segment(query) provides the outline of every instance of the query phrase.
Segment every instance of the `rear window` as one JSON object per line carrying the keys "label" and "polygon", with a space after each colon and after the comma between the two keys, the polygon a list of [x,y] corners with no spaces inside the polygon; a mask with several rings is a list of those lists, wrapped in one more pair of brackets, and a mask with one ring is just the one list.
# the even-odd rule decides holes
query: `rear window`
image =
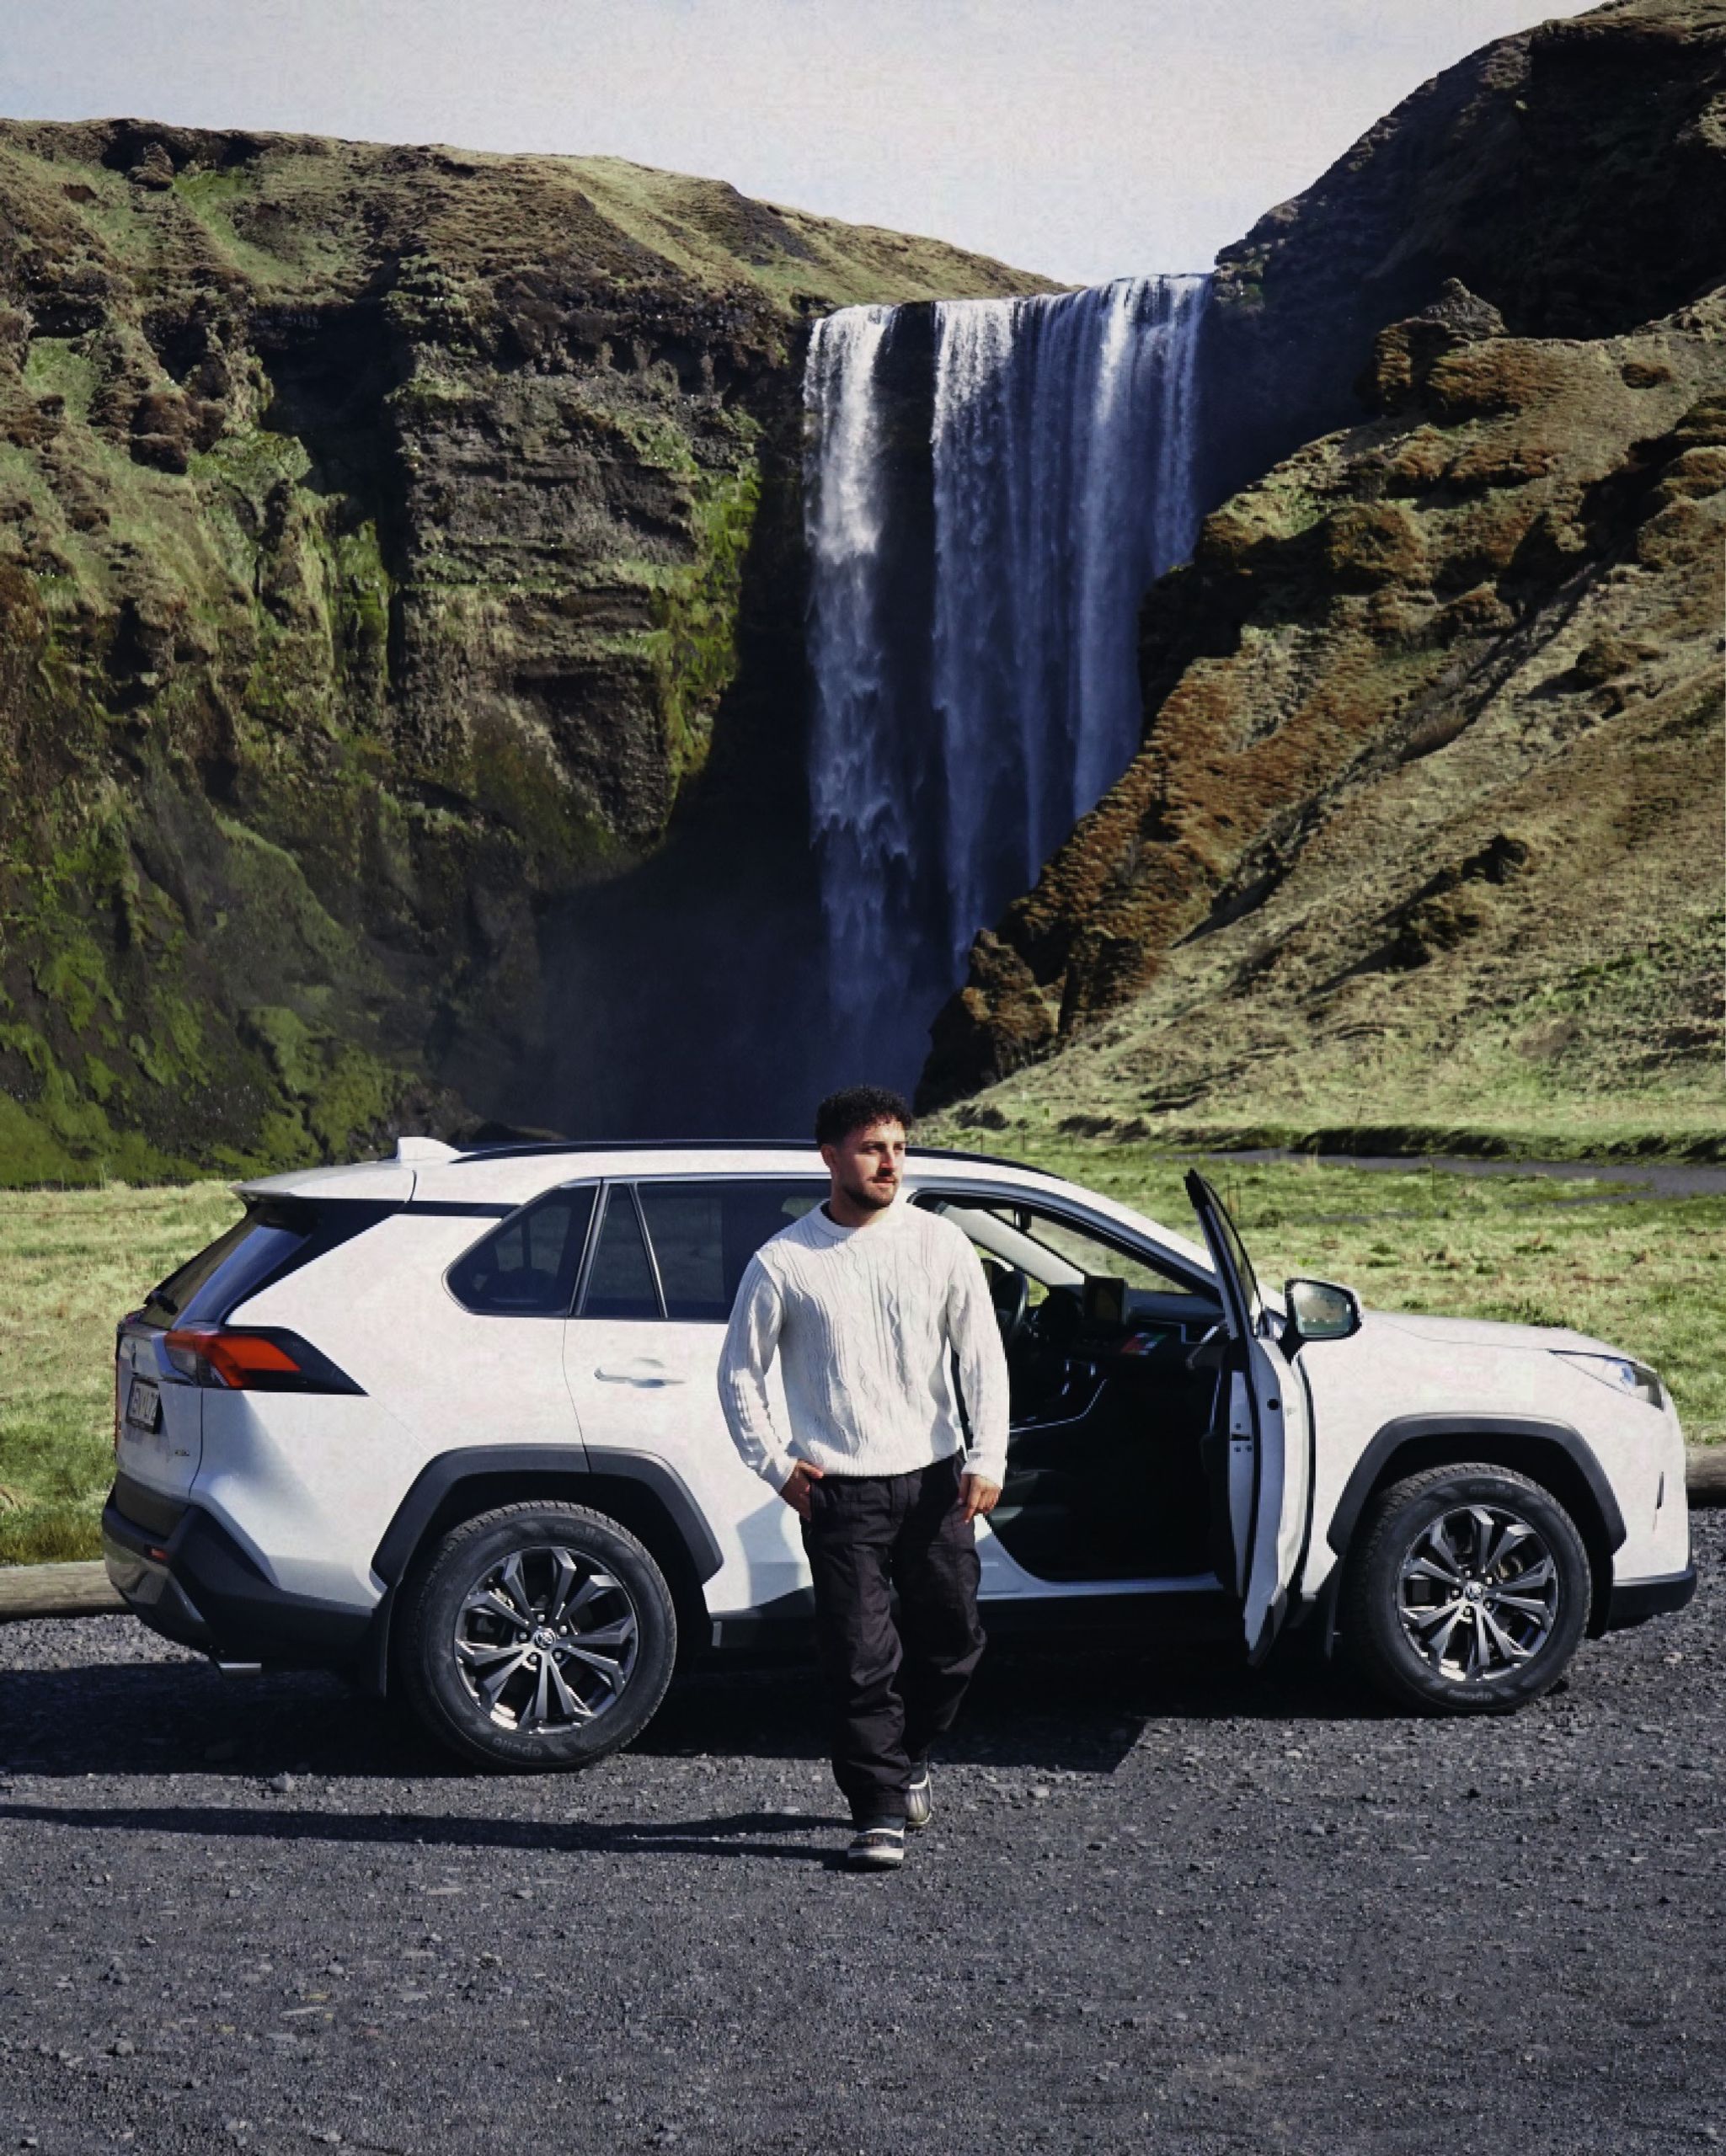
{"label": "rear window", "polygon": [[828,1182],[780,1179],[644,1182],[637,1186],[641,1210],[658,1267],[667,1317],[675,1321],[725,1322],[729,1318],[748,1260],[768,1239],[818,1204],[828,1194]]}
{"label": "rear window", "polygon": [[150,1291],[145,1310],[146,1320],[168,1325],[198,1321],[219,1321],[287,1263],[297,1257],[309,1239],[311,1225],[290,1225],[254,1208],[234,1226]]}
{"label": "rear window", "polygon": [[395,1208],[371,1202],[311,1203],[291,1200],[265,1200],[252,1203],[241,1220],[149,1291],[144,1309],[145,1321],[166,1326],[194,1322],[222,1322],[267,1285],[371,1226]]}
{"label": "rear window", "polygon": [[516,1214],[463,1254],[448,1271],[447,1284],[459,1303],[477,1314],[564,1317],[569,1311],[594,1203],[595,1186],[588,1185],[552,1192]]}
{"label": "rear window", "polygon": [[213,1273],[258,1230],[253,1216],[248,1214],[188,1262],[150,1289],[145,1303],[146,1317],[166,1325],[190,1314],[189,1306]]}

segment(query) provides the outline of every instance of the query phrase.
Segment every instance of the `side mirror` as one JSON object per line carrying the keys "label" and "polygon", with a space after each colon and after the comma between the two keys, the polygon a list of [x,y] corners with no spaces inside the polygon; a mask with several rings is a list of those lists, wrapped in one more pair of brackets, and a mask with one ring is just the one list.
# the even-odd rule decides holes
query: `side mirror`
{"label": "side mirror", "polygon": [[1360,1328],[1362,1318],[1360,1299],[1350,1289],[1312,1278],[1298,1278],[1287,1281],[1285,1289],[1290,1329],[1297,1342],[1349,1337]]}

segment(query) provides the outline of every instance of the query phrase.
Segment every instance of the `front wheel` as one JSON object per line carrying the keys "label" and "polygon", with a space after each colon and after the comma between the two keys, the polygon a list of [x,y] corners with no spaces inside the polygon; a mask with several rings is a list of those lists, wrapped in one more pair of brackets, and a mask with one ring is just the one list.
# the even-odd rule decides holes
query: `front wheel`
{"label": "front wheel", "polygon": [[660,1704],[673,1671],[678,1634],[673,1599],[663,1574],[646,1547],[617,1522],[592,1509],[558,1500],[505,1505],[461,1524],[441,1540],[409,1587],[401,1657],[407,1691],[419,1716],[437,1738],[466,1757],[491,1769],[528,1771],[585,1767],[628,1743],[644,1729]]}
{"label": "front wheel", "polygon": [[1563,1673],[1582,1636],[1589,1614],[1592,1583],[1587,1553],[1571,1517],[1551,1493],[1520,1473],[1485,1464],[1462,1464],[1424,1470],[1382,1492],[1364,1522],[1344,1585],[1344,1642],[1371,1682],[1397,1703],[1430,1714],[1505,1713],[1548,1691]]}

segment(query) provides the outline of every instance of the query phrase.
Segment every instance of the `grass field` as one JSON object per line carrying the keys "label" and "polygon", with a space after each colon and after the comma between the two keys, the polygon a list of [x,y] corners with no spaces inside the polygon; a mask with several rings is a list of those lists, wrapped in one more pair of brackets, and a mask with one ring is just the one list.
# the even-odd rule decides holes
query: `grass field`
{"label": "grass field", "polygon": [[[1296,1269],[1349,1281],[1371,1305],[1576,1326],[1649,1360],[1666,1376],[1693,1443],[1726,1442],[1726,1198],[1602,1201],[1609,1185],[1529,1177],[1482,1178],[1421,1170],[1397,1175],[1339,1165],[1214,1163],[1210,1171],[1243,1228],[1263,1277],[1274,1283]],[[0,1563],[46,1561],[97,1555],[97,1520],[111,1470],[113,1323],[156,1281],[235,1217],[236,1203],[224,1185],[211,1182],[168,1188],[35,1191],[0,1194]],[[1114,1194],[1185,1232],[1192,1226],[1181,1183],[1185,1165],[1146,1146],[1053,1139],[1036,1149],[1037,1163]]]}
{"label": "grass field", "polygon": [[[1328,1161],[1256,1164],[1221,1161],[1202,1163],[1241,1225],[1261,1278],[1276,1286],[1296,1271],[1350,1283],[1371,1306],[1572,1326],[1649,1361],[1668,1381],[1691,1444],[1726,1443],[1726,1195],[1671,1200],[1609,1194],[1622,1185],[1531,1175],[1481,1177],[1422,1169],[1392,1173]],[[1131,1144],[1071,1141],[1040,1146],[1039,1164],[1103,1190],[1186,1232],[1196,1233],[1181,1183],[1189,1163]]]}
{"label": "grass field", "polygon": [[98,1556],[98,1520],[112,1470],[112,1375],[115,1321],[142,1300],[145,1290],[237,1217],[238,1204],[225,1184],[206,1182],[181,1187],[20,1192],[0,1193],[0,1562],[51,1561]]}

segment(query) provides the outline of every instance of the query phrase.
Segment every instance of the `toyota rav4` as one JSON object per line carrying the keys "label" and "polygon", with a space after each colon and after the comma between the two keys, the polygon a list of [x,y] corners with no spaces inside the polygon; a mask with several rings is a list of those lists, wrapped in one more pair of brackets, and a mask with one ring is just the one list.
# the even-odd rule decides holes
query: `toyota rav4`
{"label": "toyota rav4", "polygon": [[[720,1412],[715,1368],[734,1294],[751,1253],[828,1191],[817,1154],[798,1144],[564,1145],[459,1153],[431,1139],[403,1139],[393,1160],[243,1183],[244,1217],[152,1293],[117,1331],[115,1483],[103,1522],[109,1575],[143,1621],[227,1665],[342,1668],[377,1694],[403,1690],[437,1737],[486,1766],[580,1767],[630,1741],[652,1717],[681,1659],[796,1637],[811,1601],[795,1516],[738,1458]],[[1658,1375],[1604,1342],[1564,1330],[1363,1310],[1349,1289],[1309,1278],[1264,1290],[1229,1214],[1201,1175],[1187,1178],[1202,1241],[1188,1240],[1109,1197],[1007,1159],[911,1148],[905,1192],[964,1229],[989,1275],[1011,1374],[1011,1439],[1002,1497],[977,1527],[986,1626],[1236,1637],[1257,1662],[1285,1629],[1346,1651],[1390,1697],[1417,1710],[1508,1711],[1552,1687],[1582,1638],[1681,1606],[1693,1593],[1681,1425]]]}

